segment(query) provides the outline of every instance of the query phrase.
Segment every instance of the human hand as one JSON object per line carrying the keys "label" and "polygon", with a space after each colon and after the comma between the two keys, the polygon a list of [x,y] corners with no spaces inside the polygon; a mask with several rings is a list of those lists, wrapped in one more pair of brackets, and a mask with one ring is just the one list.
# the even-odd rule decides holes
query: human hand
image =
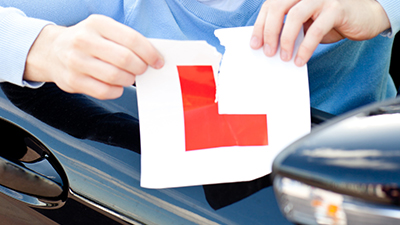
{"label": "human hand", "polygon": [[147,70],[148,65],[157,69],[161,68],[164,64],[164,59],[145,37],[134,30],[105,16],[96,15],[92,15],[85,20],[72,27],[62,27],[53,25],[49,25],[44,28],[32,46],[27,58],[24,76],[24,80],[47,82],[54,82],[64,91],[72,93],[83,93],[99,99],[110,99],[117,98],[122,95],[123,87],[132,85],[135,81],[135,76],[142,74]]}
{"label": "human hand", "polygon": [[[253,34],[250,44],[253,49],[263,48],[265,55],[272,56],[276,54],[279,44],[281,48],[280,53],[281,60],[288,61],[293,57],[294,45],[296,39],[303,25],[304,25],[305,38],[300,45],[294,61],[297,66],[302,66],[308,62],[319,43],[333,43],[345,38],[353,40],[366,40],[374,37],[390,27],[390,22],[385,12],[380,4],[375,0],[271,0],[267,0],[262,7],[258,17],[254,26]],[[286,19],[284,24],[285,15]]]}

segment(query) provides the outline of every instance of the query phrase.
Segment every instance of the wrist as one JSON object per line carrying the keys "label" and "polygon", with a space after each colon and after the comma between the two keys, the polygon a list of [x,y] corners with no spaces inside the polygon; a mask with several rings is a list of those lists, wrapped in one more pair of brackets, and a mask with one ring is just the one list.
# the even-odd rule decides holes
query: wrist
{"label": "wrist", "polygon": [[26,60],[24,74],[23,79],[28,81],[41,82],[48,82],[52,81],[51,76],[52,75],[49,69],[51,67],[51,63],[49,61],[49,54],[51,50],[51,46],[53,42],[57,37],[60,33],[62,31],[63,27],[58,26],[54,25],[46,25],[41,31],[32,45],[28,53]]}

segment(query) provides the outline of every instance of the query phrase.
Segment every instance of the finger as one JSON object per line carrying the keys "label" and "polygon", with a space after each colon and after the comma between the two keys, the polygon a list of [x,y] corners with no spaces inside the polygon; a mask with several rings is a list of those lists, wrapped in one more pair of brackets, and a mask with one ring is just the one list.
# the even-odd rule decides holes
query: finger
{"label": "finger", "polygon": [[75,74],[65,81],[61,82],[56,82],[57,85],[63,90],[70,93],[80,93],[88,95],[95,98],[103,100],[108,99],[113,99],[117,98],[121,96],[123,92],[123,87],[119,86],[109,85],[102,82],[89,76],[82,74]]}
{"label": "finger", "polygon": [[258,49],[262,47],[263,45],[263,36],[265,21],[267,16],[268,6],[267,8],[267,3],[264,3],[259,13],[255,23],[254,26],[252,36],[250,43],[251,48],[256,49]]}
{"label": "finger", "polygon": [[318,17],[308,29],[302,42],[299,48],[297,55],[295,59],[295,64],[298,66],[303,66],[311,57],[316,48],[320,44],[324,37],[329,32],[334,28],[335,24],[336,13],[333,11],[327,11],[321,13]]}
{"label": "finger", "polygon": [[99,20],[95,22],[93,26],[97,27],[98,32],[105,38],[115,42],[121,45],[126,47],[136,54],[139,57],[147,64],[157,69],[162,67],[164,63],[164,59],[161,55],[148,40],[148,39],[136,31],[129,27],[115,21],[110,18],[103,16],[96,16],[94,20]]}
{"label": "finger", "polygon": [[321,9],[322,1],[311,1],[303,0],[297,4],[292,7],[289,11],[286,18],[285,25],[284,25],[280,39],[280,45],[281,49],[280,56],[281,54],[281,59],[285,61],[289,61],[292,57],[294,49],[295,42],[302,28],[304,23],[307,23],[313,15],[318,13]]}
{"label": "finger", "polygon": [[268,15],[266,18],[264,29],[263,39],[264,45],[264,51],[267,56],[271,56],[275,55],[278,48],[280,35],[282,30],[283,24],[284,19],[286,14],[299,0],[287,0],[283,1],[274,1],[270,3],[269,8]]}
{"label": "finger", "polygon": [[147,69],[147,64],[137,55],[135,53],[124,47],[106,39],[93,37],[90,41],[90,43],[85,44],[86,47],[91,55],[119,68],[119,69],[124,70],[134,75],[139,75],[144,73]]}
{"label": "finger", "polygon": [[265,55],[270,56],[272,56],[276,54],[279,44],[279,39],[283,25],[284,18],[284,14],[281,14],[277,12],[273,12],[269,14],[269,15],[266,19],[263,37],[264,37],[263,41],[264,45],[264,51]]}
{"label": "finger", "polygon": [[97,80],[109,85],[122,86],[128,86],[132,85],[135,81],[135,75],[127,72],[115,66],[101,60],[88,56],[83,56],[82,56],[71,59],[70,66],[72,70],[77,71],[82,74],[86,74]]}

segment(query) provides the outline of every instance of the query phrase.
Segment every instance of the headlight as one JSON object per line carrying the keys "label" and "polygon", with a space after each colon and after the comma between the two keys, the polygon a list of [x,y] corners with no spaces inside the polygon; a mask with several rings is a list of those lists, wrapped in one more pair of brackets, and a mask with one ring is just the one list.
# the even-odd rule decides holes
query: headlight
{"label": "headlight", "polygon": [[295,223],[306,224],[342,225],[353,224],[368,225],[385,224],[400,224],[400,209],[389,205],[369,203],[349,196],[340,194],[314,187],[286,177],[282,177],[278,175],[274,180],[274,188],[282,213],[290,220]]}

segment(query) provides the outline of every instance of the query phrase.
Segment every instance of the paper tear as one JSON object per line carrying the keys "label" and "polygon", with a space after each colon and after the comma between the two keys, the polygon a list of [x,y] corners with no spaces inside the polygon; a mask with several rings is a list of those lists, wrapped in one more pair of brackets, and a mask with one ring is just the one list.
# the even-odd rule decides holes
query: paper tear
{"label": "paper tear", "polygon": [[[286,63],[277,58],[270,58],[253,50],[249,46],[251,27],[225,29],[215,32],[227,49],[221,62],[221,53],[203,41],[177,41],[150,39],[153,44],[165,58],[165,65],[160,71],[149,67],[145,74],[137,76],[137,92],[140,123],[141,147],[141,186],[149,188],[163,188],[229,182],[248,181],[265,175],[271,172],[272,164],[275,157],[283,148],[310,131],[308,80],[306,67],[296,68],[293,63]],[[179,77],[177,66],[212,66],[213,72],[217,87],[216,92],[220,114],[268,114],[268,146],[233,146],[209,148],[205,148],[199,151],[187,151],[185,144],[185,128],[183,102]],[[237,53],[231,48],[232,44],[237,45]],[[204,120],[197,120],[201,125]]]}

